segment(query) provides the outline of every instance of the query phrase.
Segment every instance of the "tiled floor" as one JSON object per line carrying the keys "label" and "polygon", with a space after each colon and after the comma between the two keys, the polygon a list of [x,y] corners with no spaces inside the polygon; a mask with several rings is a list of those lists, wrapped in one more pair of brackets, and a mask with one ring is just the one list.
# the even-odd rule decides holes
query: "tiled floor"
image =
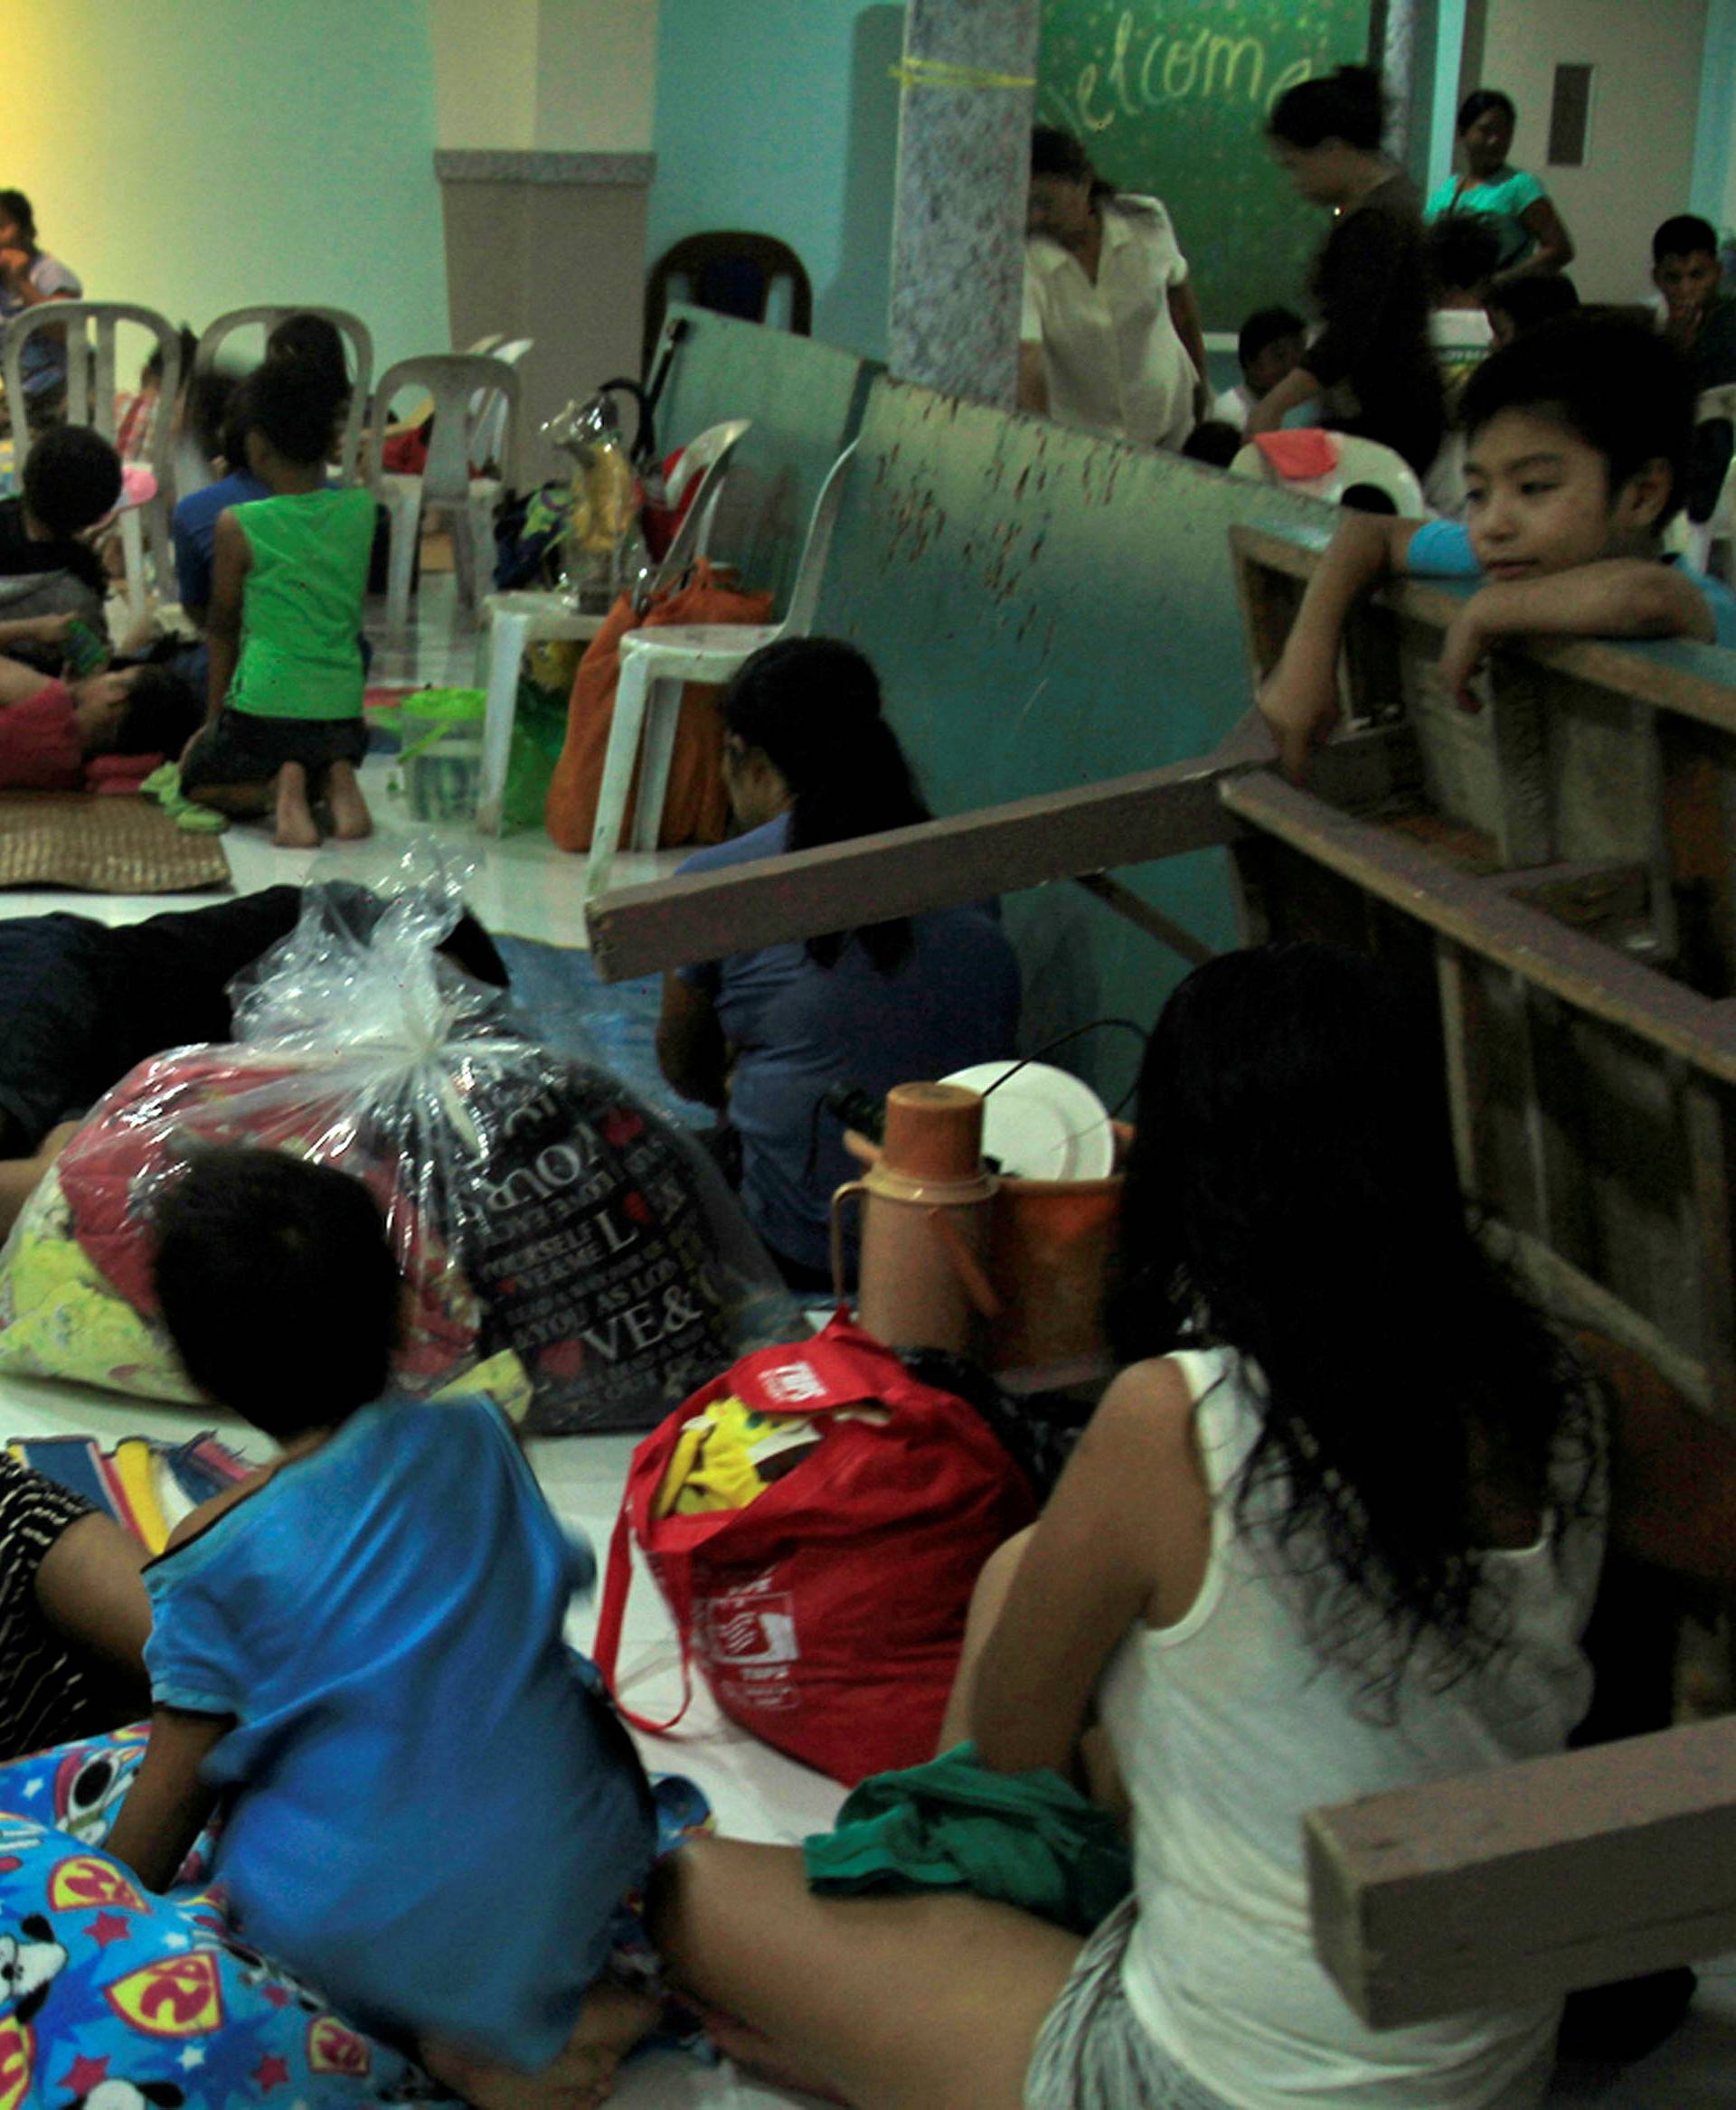
{"label": "tiled floor", "polygon": [[[711,1796],[723,1828],[738,1836],[790,1843],[829,1823],[842,1791],[723,1723],[702,1690],[676,1742],[639,1738],[648,1766],[690,1772]],[[1579,2077],[1558,2084],[1550,2102],[1613,2110],[1730,2110],[1736,2098],[1736,1957],[1702,1968],[1702,1993],[1687,2025],[1653,2058],[1612,2077]],[[487,842],[468,828],[430,831],[452,852],[475,862],[467,892],[478,915],[495,930],[561,944],[583,945],[580,859],[557,852],[539,833]],[[0,1436],[83,1430],[110,1442],[125,1433],[186,1433],[189,1418],[181,1410],[145,1406],[74,1388],[0,1375]],[[363,772],[379,832],[374,843],[304,853],[276,851],[262,829],[233,827],[224,838],[237,890],[304,880],[317,864],[360,872],[419,829],[390,791],[391,762],[376,757]],[[633,1442],[627,1436],[548,1440],[532,1446],[537,1474],[559,1512],[606,1548]],[[660,2055],[634,2064],[613,2099],[625,2110],[770,2110],[809,2100],[743,2079],[730,2068],[704,2068],[684,2058]],[[450,578],[425,579],[419,632],[405,644],[381,638],[373,678],[378,684],[470,683],[474,678],[475,635],[453,619]],[[640,1712],[669,1711],[679,1687],[675,1637],[649,1581],[640,1572],[629,1604],[621,1665],[624,1698]],[[170,899],[16,893],[0,896],[0,916],[71,908],[119,924],[178,904]],[[617,884],[653,876],[676,861],[669,854],[618,861]],[[261,1439],[238,1424],[223,1429],[236,1447],[259,1452]],[[580,1647],[589,1642],[593,1613],[576,1613],[571,1635]]]}

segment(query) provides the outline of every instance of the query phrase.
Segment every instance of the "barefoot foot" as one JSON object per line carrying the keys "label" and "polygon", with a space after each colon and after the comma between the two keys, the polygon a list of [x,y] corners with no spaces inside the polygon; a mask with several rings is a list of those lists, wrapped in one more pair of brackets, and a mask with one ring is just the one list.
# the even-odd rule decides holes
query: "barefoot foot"
{"label": "barefoot foot", "polygon": [[286,762],[279,770],[277,782],[274,841],[278,847],[299,849],[317,849],[320,839],[308,802],[307,772],[299,763]]}
{"label": "barefoot foot", "polygon": [[565,2047],[547,2067],[533,2071],[491,2064],[453,2046],[426,2039],[420,2049],[420,2059],[431,2076],[455,2090],[476,2110],[593,2110],[611,2094],[620,2059],[651,2030],[661,2011],[657,2000],[601,1980],[589,1989],[578,2021]]}
{"label": "barefoot foot", "polygon": [[344,761],[332,764],[327,774],[326,791],[333,818],[333,832],[336,840],[360,840],[372,834],[373,824],[352,764]]}

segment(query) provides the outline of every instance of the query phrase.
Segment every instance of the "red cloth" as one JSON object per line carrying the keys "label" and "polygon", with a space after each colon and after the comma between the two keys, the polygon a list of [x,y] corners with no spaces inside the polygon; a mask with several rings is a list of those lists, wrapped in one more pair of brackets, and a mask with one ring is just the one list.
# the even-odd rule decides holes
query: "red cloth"
{"label": "red cloth", "polygon": [[433,419],[431,415],[412,430],[392,436],[382,445],[382,468],[386,473],[418,476],[425,472],[430,448]]}
{"label": "red cloth", "polygon": [[91,791],[110,794],[135,794],[165,758],[159,754],[85,756],[70,689],[56,679],[21,702],[0,708],[0,790]]}
{"label": "red cloth", "polygon": [[80,790],[85,787],[85,757],[71,694],[63,682],[52,681],[24,701],[0,708],[0,790]]}
{"label": "red cloth", "polygon": [[1278,475],[1287,481],[1307,481],[1329,475],[1340,460],[1340,449],[1335,438],[1321,428],[1300,428],[1258,435],[1254,442]]}
{"label": "red cloth", "polygon": [[85,787],[93,792],[110,795],[133,795],[139,792],[145,780],[167,758],[158,754],[109,754],[97,755],[87,759],[84,768]]}

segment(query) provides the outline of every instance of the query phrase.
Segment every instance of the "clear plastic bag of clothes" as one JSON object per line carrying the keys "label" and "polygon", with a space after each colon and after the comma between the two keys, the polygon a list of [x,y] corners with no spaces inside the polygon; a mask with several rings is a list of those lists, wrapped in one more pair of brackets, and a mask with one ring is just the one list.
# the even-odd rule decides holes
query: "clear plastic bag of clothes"
{"label": "clear plastic bag of clothes", "polygon": [[[0,1365],[165,1399],[193,1398],[156,1314],[151,1278],[151,1210],[160,1187],[201,1144],[236,1144],[287,1150],[354,1173],[380,1201],[410,1296],[396,1380],[417,1394],[449,1389],[470,1373],[523,1367],[535,1433],[647,1427],[745,1351],[800,1331],[795,1304],[706,1153],[599,1064],[537,1044],[514,1018],[504,995],[461,973],[438,950],[461,915],[460,878],[411,854],[385,887],[310,886],[297,928],[232,987],[234,1044],[175,1050],[138,1066],[98,1104],[30,1200],[0,1259]],[[285,1311],[286,1328],[316,1323],[316,1314]]]}

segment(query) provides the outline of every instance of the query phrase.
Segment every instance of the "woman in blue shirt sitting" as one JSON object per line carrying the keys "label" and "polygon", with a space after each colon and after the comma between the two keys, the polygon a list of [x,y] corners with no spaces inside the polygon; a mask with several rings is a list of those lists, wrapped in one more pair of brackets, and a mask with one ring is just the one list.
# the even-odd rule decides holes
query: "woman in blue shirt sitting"
{"label": "woman in blue shirt sitting", "polygon": [[[684,966],[665,977],[656,1049],[665,1076],[682,1096],[724,1110],[741,1140],[741,1195],[747,1214],[797,1288],[829,1286],[829,1197],[856,1170],[842,1145],[842,1123],[822,1102],[832,1087],[847,1084],[873,1094],[1013,1052],[1021,997],[1017,962],[993,903],[940,909]],[[863,655],[841,641],[792,637],[767,646],[742,665],[723,701],[725,780],[741,834],[685,861],[683,874],[707,871],[917,824],[930,818],[895,735],[882,715],[879,680]]]}

